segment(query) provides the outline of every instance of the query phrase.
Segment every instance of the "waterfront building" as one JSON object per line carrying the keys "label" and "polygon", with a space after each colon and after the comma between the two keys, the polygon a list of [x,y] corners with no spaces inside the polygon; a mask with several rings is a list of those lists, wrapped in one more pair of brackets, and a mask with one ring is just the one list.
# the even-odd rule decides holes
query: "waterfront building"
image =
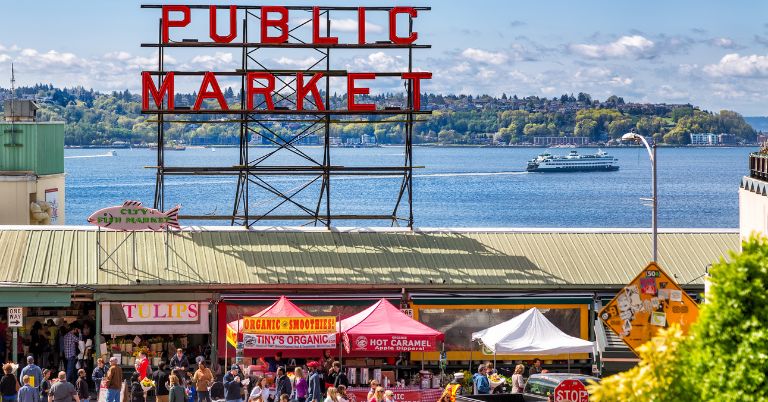
{"label": "waterfront building", "polygon": [[718,135],[713,133],[690,133],[690,140],[691,145],[718,145]]}
{"label": "waterfront building", "polygon": [[4,119],[0,124],[0,143],[0,195],[0,224],[46,224],[63,225],[65,220],[64,128],[64,122],[39,122],[36,118],[37,106],[30,100],[9,100],[4,101]]}
{"label": "waterfront building", "polygon": [[[110,343],[110,351],[119,346],[111,335],[129,335],[144,339],[161,335],[182,337],[191,345],[214,345],[214,355],[232,357],[236,350],[225,346],[225,323],[255,313],[284,294],[312,315],[350,316],[383,297],[412,310],[414,318],[445,333],[449,371],[467,367],[468,362],[493,359],[470,342],[470,333],[504,321],[532,307],[538,307],[553,324],[570,335],[595,341],[605,367],[618,361],[630,362],[634,356],[603,328],[595,313],[633,278],[648,263],[646,245],[652,241],[650,231],[638,229],[457,229],[423,230],[393,229],[258,228],[198,227],[168,232],[117,232],[77,226],[50,228],[29,226],[0,228],[0,261],[5,262],[0,274],[0,307],[25,306],[25,326],[57,316],[69,321],[82,317],[93,323],[91,331]],[[663,229],[659,234],[660,264],[695,298],[704,290],[703,273],[707,266],[740,246],[736,230]],[[161,310],[194,304],[202,315],[183,322],[162,317],[116,320],[114,313],[123,303],[159,305]],[[439,352],[415,353],[407,356],[414,375],[423,359],[428,367],[437,367]],[[569,356],[540,356],[552,370],[565,369]],[[590,372],[592,361],[588,354],[571,355],[572,366]],[[497,355],[500,366],[532,357]]]}
{"label": "waterfront building", "polygon": [[741,238],[746,239],[753,234],[768,236],[768,144],[759,151],[749,155],[749,176],[744,176],[741,181],[739,192],[739,223]]}

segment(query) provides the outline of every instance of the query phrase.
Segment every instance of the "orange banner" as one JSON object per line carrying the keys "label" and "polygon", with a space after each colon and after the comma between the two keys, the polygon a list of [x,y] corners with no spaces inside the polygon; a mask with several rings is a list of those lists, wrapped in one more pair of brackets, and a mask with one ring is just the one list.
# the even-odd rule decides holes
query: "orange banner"
{"label": "orange banner", "polygon": [[317,317],[244,317],[243,332],[254,334],[313,334],[332,333],[336,332],[336,316],[319,316]]}
{"label": "orange banner", "polygon": [[600,311],[600,317],[633,351],[656,335],[658,331],[674,323],[680,325],[685,334],[698,317],[698,305],[655,263],[650,263],[640,274]]}

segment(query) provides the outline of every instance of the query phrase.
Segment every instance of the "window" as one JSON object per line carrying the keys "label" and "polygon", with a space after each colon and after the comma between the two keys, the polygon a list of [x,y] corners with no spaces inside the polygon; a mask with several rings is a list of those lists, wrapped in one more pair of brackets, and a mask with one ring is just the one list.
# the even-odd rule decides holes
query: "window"
{"label": "window", "polygon": [[541,379],[529,379],[525,387],[524,392],[532,394],[546,396],[554,394],[555,384],[545,380]]}

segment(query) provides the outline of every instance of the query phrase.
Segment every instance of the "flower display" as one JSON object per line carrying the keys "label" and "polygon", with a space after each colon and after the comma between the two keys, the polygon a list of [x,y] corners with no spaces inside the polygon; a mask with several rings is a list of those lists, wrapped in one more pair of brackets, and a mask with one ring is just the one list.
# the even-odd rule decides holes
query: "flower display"
{"label": "flower display", "polygon": [[155,387],[155,382],[151,379],[148,377],[143,378],[140,383],[142,387],[146,389]]}

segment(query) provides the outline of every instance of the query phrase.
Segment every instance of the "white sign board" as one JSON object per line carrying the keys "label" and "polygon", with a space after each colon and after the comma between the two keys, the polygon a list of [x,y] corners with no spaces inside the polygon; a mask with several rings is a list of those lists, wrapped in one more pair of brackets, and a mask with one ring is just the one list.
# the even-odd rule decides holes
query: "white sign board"
{"label": "white sign board", "polygon": [[23,327],[23,311],[22,307],[8,307],[8,323],[9,327]]}
{"label": "white sign board", "polygon": [[58,198],[58,188],[54,188],[50,189],[45,189],[45,201],[50,204],[51,208],[50,215],[50,221],[51,225],[56,225],[59,223],[58,220],[59,205]]}

